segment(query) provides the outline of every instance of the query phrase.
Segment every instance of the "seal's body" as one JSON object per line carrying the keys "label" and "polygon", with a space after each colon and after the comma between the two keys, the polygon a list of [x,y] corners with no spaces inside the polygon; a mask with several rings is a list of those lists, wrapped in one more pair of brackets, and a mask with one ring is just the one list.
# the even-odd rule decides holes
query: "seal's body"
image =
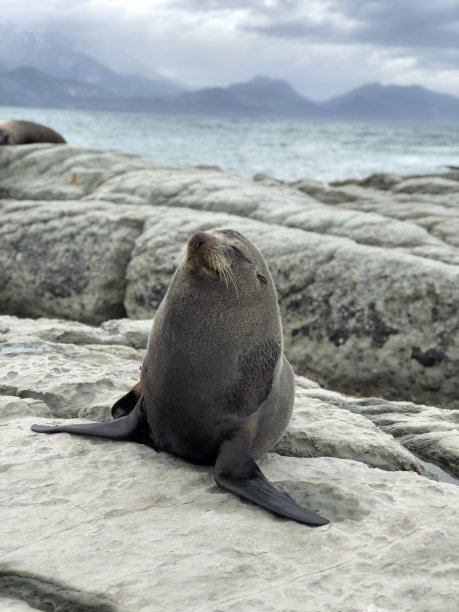
{"label": "seal's body", "polygon": [[0,145],[15,145],[39,143],[66,143],[65,139],[57,132],[50,128],[33,122],[18,120],[10,120],[8,121],[0,122]]}
{"label": "seal's body", "polygon": [[[227,231],[219,233],[200,233],[189,246],[187,261],[178,270],[156,315],[141,373],[141,387],[152,437],[160,448],[199,463],[215,463],[219,442],[227,431],[243,424],[253,428],[252,453],[258,457],[271,449],[284,433],[292,412],[294,395],[293,373],[282,352],[282,332],[275,287],[264,262],[254,247],[239,234]],[[214,250],[233,264],[228,268],[234,278],[227,277],[227,287],[223,278],[210,278],[200,262]],[[194,245],[200,241],[204,242],[196,249]]]}
{"label": "seal's body", "polygon": [[156,314],[141,372],[141,382],[113,406],[112,413],[117,420],[107,423],[51,427],[33,426],[33,430],[54,433],[63,431],[121,439],[134,439],[200,464],[215,464],[215,479],[220,486],[276,513],[309,525],[322,525],[329,522],[317,514],[304,509],[266,480],[254,460],[272,448],[286,430],[292,412],[294,397],[294,377],[290,365],[283,354],[282,331],[276,292],[272,278],[261,255],[245,237],[232,230],[213,230],[194,234],[189,242],[186,257],[176,273]]}

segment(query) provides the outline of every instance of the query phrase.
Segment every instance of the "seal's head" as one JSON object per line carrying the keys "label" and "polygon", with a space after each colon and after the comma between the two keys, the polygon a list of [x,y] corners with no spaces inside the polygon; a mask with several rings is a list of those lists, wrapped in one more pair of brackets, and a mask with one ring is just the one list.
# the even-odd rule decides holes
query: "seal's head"
{"label": "seal's head", "polygon": [[265,286],[273,286],[272,279],[263,257],[250,241],[237,231],[230,229],[215,229],[203,232],[198,232],[192,235],[188,242],[184,264],[186,270],[192,275],[208,283],[219,282],[228,288],[233,287],[239,298],[241,292],[252,294],[257,292]]}

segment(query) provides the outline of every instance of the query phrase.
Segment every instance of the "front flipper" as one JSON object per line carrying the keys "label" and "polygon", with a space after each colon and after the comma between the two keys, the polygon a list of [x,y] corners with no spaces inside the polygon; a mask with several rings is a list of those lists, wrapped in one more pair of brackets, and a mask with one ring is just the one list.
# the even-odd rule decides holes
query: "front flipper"
{"label": "front flipper", "polygon": [[126,416],[120,418],[113,421],[84,424],[73,424],[54,426],[45,426],[36,424],[32,425],[31,429],[36,432],[49,434],[65,432],[82,435],[102,437],[117,440],[137,440],[142,437],[142,432],[146,423],[146,417],[142,409],[142,398],[139,398],[133,410]]}
{"label": "front flipper", "polygon": [[134,409],[141,395],[140,381],[126,394],[119,399],[115,403],[112,407],[111,412],[112,416],[116,419],[126,416],[131,413]]}
{"label": "front flipper", "polygon": [[225,440],[221,443],[215,467],[215,481],[223,489],[233,493],[280,516],[291,519],[309,526],[327,525],[329,521],[318,514],[300,506],[288,495],[275,488],[273,484],[268,481],[259,468],[250,454],[248,443],[244,436],[240,437],[236,436]]}

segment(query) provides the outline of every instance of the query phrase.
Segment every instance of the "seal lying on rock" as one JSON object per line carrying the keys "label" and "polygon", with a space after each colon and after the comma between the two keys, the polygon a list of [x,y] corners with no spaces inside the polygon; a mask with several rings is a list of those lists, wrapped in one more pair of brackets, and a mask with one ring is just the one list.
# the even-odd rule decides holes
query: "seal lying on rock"
{"label": "seal lying on rock", "polygon": [[276,292],[272,278],[262,256],[249,240],[236,231],[227,229],[195,233],[189,241],[186,254],[156,314],[141,371],[141,381],[112,407],[114,421],[93,424],[49,426],[33,425],[33,431],[51,433],[66,432],[124,440],[134,440],[174,454],[196,464],[215,465],[215,480],[219,486],[277,514],[310,525],[326,525],[328,520],[299,506],[291,497],[275,488],[264,476],[254,460],[272,448],[285,432],[293,409],[294,383],[292,368],[283,354],[282,330]]}
{"label": "seal lying on rock", "polygon": [[33,122],[18,120],[10,120],[8,121],[0,122],[0,145],[14,145],[40,143],[66,143],[65,139],[57,132],[50,128]]}

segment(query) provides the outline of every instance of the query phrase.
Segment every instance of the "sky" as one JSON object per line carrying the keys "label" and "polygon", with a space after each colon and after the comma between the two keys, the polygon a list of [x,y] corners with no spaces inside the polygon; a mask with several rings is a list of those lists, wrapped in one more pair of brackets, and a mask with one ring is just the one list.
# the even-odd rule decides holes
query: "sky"
{"label": "sky", "polygon": [[116,70],[149,76],[157,72],[194,88],[245,81],[257,75],[286,79],[302,94],[317,100],[337,95],[369,82],[406,85],[419,84],[434,90],[459,95],[459,0],[38,0],[1,0],[1,18],[36,34],[46,34],[74,49],[85,52]]}

